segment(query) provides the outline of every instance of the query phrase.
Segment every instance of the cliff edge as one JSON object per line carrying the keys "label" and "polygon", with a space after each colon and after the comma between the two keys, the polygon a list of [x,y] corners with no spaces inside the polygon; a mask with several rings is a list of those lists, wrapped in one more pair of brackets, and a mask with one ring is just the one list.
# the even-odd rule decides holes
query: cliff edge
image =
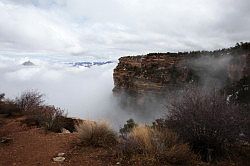
{"label": "cliff edge", "polygon": [[237,43],[235,47],[213,51],[196,51],[190,52],[168,53],[152,53],[145,55],[121,57],[117,66],[114,70],[113,76],[114,80],[114,87],[113,92],[117,94],[125,92],[131,94],[141,94],[149,92],[158,93],[163,93],[165,90],[177,87],[181,87],[188,84],[196,84],[204,86],[212,85],[217,85],[221,87],[234,83],[245,77],[249,77],[250,73],[250,43],[243,43],[239,44]]}

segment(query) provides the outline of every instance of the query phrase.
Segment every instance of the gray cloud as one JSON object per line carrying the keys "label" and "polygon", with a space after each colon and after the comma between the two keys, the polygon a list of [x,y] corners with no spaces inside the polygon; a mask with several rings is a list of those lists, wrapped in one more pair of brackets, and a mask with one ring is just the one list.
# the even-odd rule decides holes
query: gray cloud
{"label": "gray cloud", "polygon": [[79,55],[107,56],[120,56],[130,54],[140,54],[150,52],[180,51],[189,50],[208,49],[210,50],[234,45],[237,42],[250,40],[250,13],[249,9],[250,3],[248,0],[241,0],[237,1],[233,0],[169,0],[106,0],[104,1],[94,0],[9,0],[0,0],[0,50],[10,50],[16,52],[24,51],[31,52],[42,52],[59,53]]}

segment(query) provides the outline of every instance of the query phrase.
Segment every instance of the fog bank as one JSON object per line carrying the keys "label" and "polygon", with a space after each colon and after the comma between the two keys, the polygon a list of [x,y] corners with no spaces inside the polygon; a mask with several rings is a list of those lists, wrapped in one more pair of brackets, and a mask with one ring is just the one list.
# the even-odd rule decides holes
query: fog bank
{"label": "fog bank", "polygon": [[[112,92],[113,86],[113,70],[117,64],[116,62],[99,66],[93,66],[89,68],[81,66],[77,67],[68,64],[68,61],[58,61],[52,60],[48,61],[43,59],[23,57],[17,58],[13,58],[5,56],[0,56],[0,73],[1,78],[0,85],[0,92],[5,93],[7,98],[13,99],[18,96],[24,91],[29,90],[36,90],[44,94],[46,103],[51,104],[64,109],[68,112],[68,116],[85,119],[98,120],[105,120],[111,123],[116,128],[121,127],[127,119],[132,118],[140,122],[149,122],[156,118],[157,114],[152,114],[148,115],[144,113],[139,113],[130,108],[121,108],[118,101]],[[24,66],[22,63],[29,60],[36,65],[33,66]]]}

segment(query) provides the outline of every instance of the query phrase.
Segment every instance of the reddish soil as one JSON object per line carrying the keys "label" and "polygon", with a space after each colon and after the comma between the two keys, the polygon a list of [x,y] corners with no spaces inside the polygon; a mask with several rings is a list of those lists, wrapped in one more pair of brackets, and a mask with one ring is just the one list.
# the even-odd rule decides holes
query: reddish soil
{"label": "reddish soil", "polygon": [[[114,154],[111,150],[107,150],[100,148],[92,148],[88,147],[82,148],[76,145],[77,141],[77,136],[75,133],[67,134],[46,132],[42,129],[34,127],[28,127],[20,122],[25,118],[21,117],[11,118],[6,118],[0,117],[0,138],[5,137],[11,138],[13,140],[8,143],[0,143],[0,165],[4,165],[8,166],[15,165],[19,166],[40,165],[87,165],[116,165],[117,161]],[[54,162],[53,157],[57,156],[58,153],[65,153],[66,160],[63,162]]]}

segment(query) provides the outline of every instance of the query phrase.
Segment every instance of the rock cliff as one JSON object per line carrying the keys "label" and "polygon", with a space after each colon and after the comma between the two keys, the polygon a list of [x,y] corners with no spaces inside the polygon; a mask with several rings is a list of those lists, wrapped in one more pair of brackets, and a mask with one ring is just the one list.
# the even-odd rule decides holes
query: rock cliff
{"label": "rock cliff", "polygon": [[114,93],[117,94],[125,92],[131,94],[143,94],[149,92],[158,93],[162,93],[166,90],[176,87],[181,87],[187,84],[196,84],[206,86],[213,84],[221,86],[239,81],[241,79],[250,75],[250,43],[242,43],[230,48],[213,51],[198,51],[190,52],[168,53],[152,53],[145,55],[121,57],[117,66],[114,70],[113,76],[114,80]]}

